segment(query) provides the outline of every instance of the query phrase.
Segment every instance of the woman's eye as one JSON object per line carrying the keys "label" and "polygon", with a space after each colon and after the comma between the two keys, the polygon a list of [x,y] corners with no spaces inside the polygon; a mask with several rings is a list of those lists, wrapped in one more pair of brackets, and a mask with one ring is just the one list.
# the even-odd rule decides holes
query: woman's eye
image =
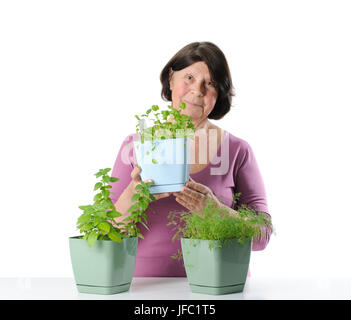
{"label": "woman's eye", "polygon": [[187,75],[187,79],[189,80],[193,77],[191,75]]}

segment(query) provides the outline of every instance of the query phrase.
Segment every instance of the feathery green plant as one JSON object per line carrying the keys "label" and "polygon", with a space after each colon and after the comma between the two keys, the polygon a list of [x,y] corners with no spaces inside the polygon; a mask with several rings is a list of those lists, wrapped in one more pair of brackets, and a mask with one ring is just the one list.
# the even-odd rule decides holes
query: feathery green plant
{"label": "feathery green plant", "polygon": [[[215,240],[209,242],[210,249],[217,246],[220,248],[225,240],[236,239],[239,243],[243,244],[246,239],[263,235],[262,227],[266,225],[272,227],[271,221],[265,213],[257,211],[244,204],[237,209],[235,214],[228,208],[219,208],[212,200],[206,199],[206,205],[200,213],[171,211],[168,216],[169,222],[166,226],[173,226],[175,231],[172,241],[176,239],[185,238],[201,240]],[[181,257],[179,250],[173,257],[179,260]],[[238,200],[238,194],[234,194],[235,200]]]}

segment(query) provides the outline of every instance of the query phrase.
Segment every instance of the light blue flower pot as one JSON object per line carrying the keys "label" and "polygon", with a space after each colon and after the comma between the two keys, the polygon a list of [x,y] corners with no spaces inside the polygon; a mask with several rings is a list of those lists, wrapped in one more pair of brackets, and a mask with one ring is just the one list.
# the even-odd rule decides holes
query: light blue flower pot
{"label": "light blue flower pot", "polygon": [[[142,143],[140,141],[134,141],[134,149],[138,165],[141,167],[141,179],[143,180],[152,179],[154,183],[149,189],[151,194],[169,192],[179,192],[181,188],[189,180],[190,164],[189,137],[184,138],[168,139],[161,140],[145,141]],[[157,147],[152,151],[153,146]],[[156,159],[156,163],[152,162]]]}

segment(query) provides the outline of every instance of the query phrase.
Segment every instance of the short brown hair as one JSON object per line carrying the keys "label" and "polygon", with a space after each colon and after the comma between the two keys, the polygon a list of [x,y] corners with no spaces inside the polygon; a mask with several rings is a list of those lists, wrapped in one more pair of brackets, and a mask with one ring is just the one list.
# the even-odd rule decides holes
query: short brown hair
{"label": "short brown hair", "polygon": [[172,96],[169,81],[169,75],[170,69],[177,71],[181,70],[196,62],[203,61],[208,66],[211,77],[214,82],[217,93],[217,100],[215,106],[207,118],[217,120],[222,118],[225,114],[229,112],[232,102],[232,97],[235,96],[230,71],[225,57],[222,51],[214,44],[210,42],[194,42],[185,46],[174,55],[165,66],[161,72],[160,79],[162,86],[161,96],[163,100],[170,101],[172,100]]}

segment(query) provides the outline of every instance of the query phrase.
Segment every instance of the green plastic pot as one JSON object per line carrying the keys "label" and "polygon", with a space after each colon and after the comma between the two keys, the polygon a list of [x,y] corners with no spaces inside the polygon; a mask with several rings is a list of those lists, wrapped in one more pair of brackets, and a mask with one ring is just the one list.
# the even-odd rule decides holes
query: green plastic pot
{"label": "green plastic pot", "polygon": [[221,242],[222,247],[215,247],[211,249],[209,247],[210,241],[213,244],[220,242],[213,240],[204,240],[181,238],[181,244],[184,263],[189,284],[192,292],[215,295],[242,292],[244,288],[246,281],[249,266],[251,250],[251,239],[246,239],[243,245],[235,239],[226,240]]}
{"label": "green plastic pot", "polygon": [[124,238],[121,243],[108,240],[97,240],[92,247],[89,247],[87,241],[78,237],[69,237],[69,243],[72,267],[76,284],[78,291],[82,293],[105,294],[115,294],[129,290],[133,276],[138,242],[138,237]]}

